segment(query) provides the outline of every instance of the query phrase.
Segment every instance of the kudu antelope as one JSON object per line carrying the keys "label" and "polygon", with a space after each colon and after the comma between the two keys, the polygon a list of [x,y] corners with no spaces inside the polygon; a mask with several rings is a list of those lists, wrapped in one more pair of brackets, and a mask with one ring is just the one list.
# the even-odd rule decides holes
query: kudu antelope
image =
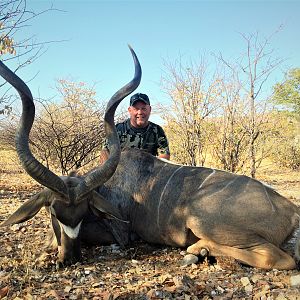
{"label": "kudu antelope", "polygon": [[[295,236],[299,227],[299,208],[271,188],[251,178],[209,168],[178,165],[159,159],[136,149],[128,149],[121,153],[113,121],[115,110],[120,101],[137,87],[141,78],[141,68],[133,51],[135,65],[135,77],[130,83],[115,94],[108,104],[105,116],[105,128],[110,147],[110,156],[107,162],[95,171],[81,178],[71,177],[58,177],[39,163],[32,155],[28,146],[28,136],[34,117],[34,107],[30,91],[22,81],[1,63],[0,74],[19,91],[23,102],[23,114],[19,131],[17,135],[17,151],[27,173],[47,188],[20,207],[2,226],[22,222],[31,218],[45,205],[50,208],[53,227],[60,249],[60,262],[78,260],[80,256],[79,238],[98,243],[111,242],[128,243],[128,234],[133,233],[148,242],[188,248],[188,252],[197,255],[201,254],[204,248],[211,256],[230,256],[243,263],[259,268],[294,269],[299,259],[299,238]],[[280,248],[285,245],[296,238],[294,257]],[[89,209],[99,218],[93,222],[86,222],[86,216]],[[108,222],[102,218],[104,213],[117,217]]]}

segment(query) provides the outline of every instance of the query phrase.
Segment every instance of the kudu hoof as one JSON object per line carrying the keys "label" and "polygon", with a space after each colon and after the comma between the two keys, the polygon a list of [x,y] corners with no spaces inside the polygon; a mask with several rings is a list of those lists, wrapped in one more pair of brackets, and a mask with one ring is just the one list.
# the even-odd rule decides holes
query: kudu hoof
{"label": "kudu hoof", "polygon": [[187,256],[186,254],[180,263],[180,267],[184,267],[188,266],[192,264],[196,264],[198,261],[199,260],[197,256],[193,254],[187,254]]}
{"label": "kudu hoof", "polygon": [[74,258],[73,259],[69,259],[61,260],[61,259],[56,261],[56,269],[58,270],[72,265],[79,264],[81,260],[82,259],[78,259]]}
{"label": "kudu hoof", "polygon": [[208,255],[208,250],[204,248],[203,247],[200,251],[200,255],[203,257],[209,256]]}
{"label": "kudu hoof", "polygon": [[56,261],[56,270],[60,270],[60,269],[64,268],[65,265],[64,264],[62,261]]}

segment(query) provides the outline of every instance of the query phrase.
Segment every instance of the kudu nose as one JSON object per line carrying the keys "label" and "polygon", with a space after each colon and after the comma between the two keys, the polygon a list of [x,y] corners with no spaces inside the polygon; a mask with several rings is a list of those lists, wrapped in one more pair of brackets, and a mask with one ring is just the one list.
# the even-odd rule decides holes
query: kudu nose
{"label": "kudu nose", "polygon": [[66,266],[69,266],[76,263],[81,261],[82,257],[81,256],[81,250],[80,243],[79,239],[74,240],[70,239],[66,240],[62,239],[62,245],[59,249],[58,255],[57,266],[59,268]]}
{"label": "kudu nose", "polygon": [[59,269],[64,268],[64,267],[73,265],[81,261],[81,256],[73,256],[71,257],[61,257],[57,260],[56,265],[56,269]]}

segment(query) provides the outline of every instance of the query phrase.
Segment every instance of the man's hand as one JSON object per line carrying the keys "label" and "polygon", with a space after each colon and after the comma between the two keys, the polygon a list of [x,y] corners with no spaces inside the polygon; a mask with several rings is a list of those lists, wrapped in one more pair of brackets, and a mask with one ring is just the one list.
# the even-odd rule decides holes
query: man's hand
{"label": "man's hand", "polygon": [[102,164],[107,160],[109,156],[109,152],[107,150],[103,149],[102,151],[101,149],[100,158],[100,164]]}
{"label": "man's hand", "polygon": [[170,155],[168,154],[161,154],[157,156],[160,158],[164,158],[162,159],[170,160]]}

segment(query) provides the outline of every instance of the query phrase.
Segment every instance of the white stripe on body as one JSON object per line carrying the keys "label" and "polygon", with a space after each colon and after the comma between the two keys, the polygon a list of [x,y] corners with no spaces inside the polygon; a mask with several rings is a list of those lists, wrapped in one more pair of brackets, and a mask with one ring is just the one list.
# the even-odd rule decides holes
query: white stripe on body
{"label": "white stripe on body", "polygon": [[160,210],[160,208],[163,196],[165,192],[166,188],[175,174],[183,167],[182,165],[174,171],[168,180],[165,186],[164,187],[162,192],[160,198],[158,206],[158,210],[157,225],[159,229]]}
{"label": "white stripe on body", "polygon": [[[219,190],[215,192],[210,194],[208,197],[212,197],[213,195],[215,198],[215,195],[223,191],[224,190],[230,185],[235,182],[238,178],[237,176],[236,178],[235,178],[228,183],[225,185],[227,186],[225,186]],[[232,198],[232,196],[228,197],[230,198],[226,198],[228,199]],[[225,198],[224,200],[226,200]]]}
{"label": "white stripe on body", "polygon": [[263,183],[262,185],[263,187],[268,200],[271,206],[273,212],[274,210],[275,212],[275,208],[272,201],[269,196],[267,189],[266,191],[266,187]]}
{"label": "white stripe on body", "polygon": [[214,169],[212,169],[212,171],[205,179],[198,188],[198,190],[202,188],[203,184],[214,174],[216,173],[216,170]]}
{"label": "white stripe on body", "polygon": [[168,164],[174,165],[178,165],[180,166],[183,165],[176,162],[163,158],[159,157],[156,158]]}

